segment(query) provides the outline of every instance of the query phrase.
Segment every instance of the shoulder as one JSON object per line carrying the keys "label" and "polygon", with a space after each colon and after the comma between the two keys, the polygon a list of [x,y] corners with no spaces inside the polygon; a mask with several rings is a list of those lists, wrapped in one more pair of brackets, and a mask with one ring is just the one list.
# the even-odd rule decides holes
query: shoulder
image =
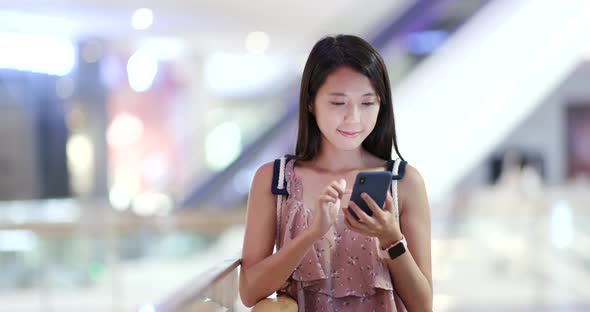
{"label": "shoulder", "polygon": [[405,166],[405,170],[404,175],[400,181],[400,185],[404,185],[410,192],[410,189],[414,189],[422,187],[424,185],[424,181],[422,176],[418,170],[413,166],[408,163]]}
{"label": "shoulder", "polygon": [[399,194],[402,201],[405,202],[410,198],[415,199],[421,199],[426,198],[426,192],[425,185],[423,177],[418,170],[413,166],[408,163],[405,167],[405,171],[404,175],[398,184]]}
{"label": "shoulder", "polygon": [[261,183],[270,185],[272,180],[274,168],[274,161],[270,161],[262,165],[257,169],[253,179],[253,184],[261,184]]}
{"label": "shoulder", "polygon": [[267,210],[266,206],[272,205],[273,201],[273,195],[271,191],[272,180],[273,176],[273,162],[269,162],[260,166],[257,170],[252,179],[251,186],[249,192],[248,199],[248,203],[247,207],[248,211],[259,211]]}
{"label": "shoulder", "polygon": [[271,161],[264,164],[263,164],[257,169],[256,174],[258,176],[272,176],[274,167],[274,161]]}
{"label": "shoulder", "polygon": [[[272,193],[277,194],[278,190],[275,188],[280,178],[281,166],[279,159],[275,159],[260,166],[256,171],[252,180],[252,188],[259,187],[263,185],[266,190],[272,190]],[[286,162],[283,163],[284,168],[286,168],[288,162],[293,159],[287,157]],[[285,174],[285,172],[282,173]]]}

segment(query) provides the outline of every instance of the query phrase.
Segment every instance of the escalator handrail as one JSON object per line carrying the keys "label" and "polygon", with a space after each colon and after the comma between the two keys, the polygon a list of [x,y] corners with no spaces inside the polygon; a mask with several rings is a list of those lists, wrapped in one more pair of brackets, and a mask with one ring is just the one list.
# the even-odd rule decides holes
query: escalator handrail
{"label": "escalator handrail", "polygon": [[154,311],[163,312],[170,312],[177,311],[197,300],[199,300],[203,293],[215,284],[223,279],[237,269],[241,263],[240,255],[226,260],[212,268],[198,275],[188,282],[173,290],[169,295],[165,296],[154,305]]}

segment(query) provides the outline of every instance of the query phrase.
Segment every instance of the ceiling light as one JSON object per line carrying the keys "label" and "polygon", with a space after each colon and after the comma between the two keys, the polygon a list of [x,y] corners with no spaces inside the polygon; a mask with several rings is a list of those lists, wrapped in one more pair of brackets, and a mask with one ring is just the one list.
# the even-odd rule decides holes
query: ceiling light
{"label": "ceiling light", "polygon": [[145,8],[140,8],[135,11],[132,16],[132,25],[134,29],[139,30],[144,30],[148,28],[152,25],[153,21],[153,12],[151,9]]}
{"label": "ceiling light", "polygon": [[260,31],[250,32],[246,37],[245,42],[245,47],[248,52],[256,54],[260,54],[265,52],[269,48],[270,44],[270,40],[269,36],[265,33]]}

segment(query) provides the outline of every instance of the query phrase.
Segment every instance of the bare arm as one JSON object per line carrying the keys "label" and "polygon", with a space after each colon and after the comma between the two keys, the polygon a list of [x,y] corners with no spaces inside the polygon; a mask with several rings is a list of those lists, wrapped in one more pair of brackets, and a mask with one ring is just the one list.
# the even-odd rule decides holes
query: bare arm
{"label": "bare arm", "polygon": [[[396,289],[409,311],[432,311],[433,299],[431,254],[431,230],[430,211],[423,179],[416,169],[408,165],[406,169],[406,176],[400,181],[398,188],[401,200],[400,204],[402,208],[400,218],[401,230],[407,241],[409,251],[393,260],[386,260]],[[387,246],[386,241],[382,244]]]}
{"label": "bare arm", "polygon": [[276,232],[276,198],[271,192],[273,162],[261,166],[255,174],[249,196],[247,209],[246,226],[242,255],[242,261],[239,288],[242,301],[249,308],[280,288],[290,276],[314,242],[325,234],[326,230],[334,223],[338,204],[335,198],[341,197],[345,186],[341,187],[335,184],[327,187],[326,192],[333,195],[325,195],[319,198],[318,207],[322,207],[322,203],[333,205],[334,209],[323,209],[324,213],[319,215],[314,213],[314,219],[312,225],[302,234],[297,237],[274,254],[272,254]]}

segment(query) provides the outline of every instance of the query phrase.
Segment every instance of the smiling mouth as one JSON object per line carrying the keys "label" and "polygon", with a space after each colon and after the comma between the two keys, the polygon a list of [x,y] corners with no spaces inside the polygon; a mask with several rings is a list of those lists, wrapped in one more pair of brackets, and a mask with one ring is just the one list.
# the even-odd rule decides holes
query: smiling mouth
{"label": "smiling mouth", "polygon": [[339,133],[346,137],[352,138],[358,136],[360,132],[349,132],[338,130]]}

